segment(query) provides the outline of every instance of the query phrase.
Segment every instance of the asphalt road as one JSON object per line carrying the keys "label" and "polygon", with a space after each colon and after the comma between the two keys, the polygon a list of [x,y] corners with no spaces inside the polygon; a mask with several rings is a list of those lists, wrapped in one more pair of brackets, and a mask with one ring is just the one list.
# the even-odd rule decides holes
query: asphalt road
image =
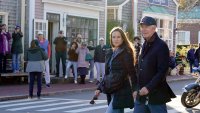
{"label": "asphalt road", "polygon": [[[90,105],[89,103],[95,92],[89,91],[86,92],[76,93],[64,95],[58,95],[42,97],[40,100],[35,99],[31,100],[25,99],[18,100],[14,100],[2,102],[0,102],[0,113],[104,113],[107,107],[106,100],[106,96],[102,94],[99,98],[95,105]],[[200,105],[196,106],[195,108],[187,109],[182,106],[180,101],[180,97],[182,93],[182,88],[187,84],[192,82],[194,81],[190,80],[188,81],[182,81],[170,83],[170,85],[173,90],[177,96],[177,97],[167,104],[168,108],[168,113],[200,113]],[[132,113],[134,109],[125,109],[125,113]]]}

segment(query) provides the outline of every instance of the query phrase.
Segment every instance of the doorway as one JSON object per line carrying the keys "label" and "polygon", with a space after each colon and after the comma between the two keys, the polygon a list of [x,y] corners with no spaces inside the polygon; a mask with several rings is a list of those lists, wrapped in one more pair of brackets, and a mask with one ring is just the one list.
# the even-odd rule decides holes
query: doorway
{"label": "doorway", "polygon": [[50,72],[53,74],[57,73],[56,72],[56,66],[55,51],[55,45],[53,43],[55,39],[58,34],[59,30],[59,22],[53,22],[49,21],[48,24],[48,38],[51,48],[51,57],[49,61],[50,67]]}

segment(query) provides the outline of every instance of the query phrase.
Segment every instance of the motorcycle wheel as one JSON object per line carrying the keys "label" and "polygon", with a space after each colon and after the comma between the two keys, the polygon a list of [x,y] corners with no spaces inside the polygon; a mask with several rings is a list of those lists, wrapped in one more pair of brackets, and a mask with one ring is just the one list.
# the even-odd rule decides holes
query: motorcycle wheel
{"label": "motorcycle wheel", "polygon": [[200,102],[200,98],[196,99],[195,98],[197,95],[198,93],[199,92],[193,89],[187,92],[184,92],[181,97],[181,102],[183,106],[187,108],[191,108],[197,106]]}

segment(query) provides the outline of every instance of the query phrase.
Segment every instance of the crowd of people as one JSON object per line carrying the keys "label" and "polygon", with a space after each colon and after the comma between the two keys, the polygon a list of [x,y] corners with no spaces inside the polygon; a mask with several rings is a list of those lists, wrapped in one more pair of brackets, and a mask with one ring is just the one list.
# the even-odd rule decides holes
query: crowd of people
{"label": "crowd of people", "polygon": [[[74,83],[85,84],[86,75],[89,75],[89,82],[94,82],[94,66],[96,67],[97,73],[97,89],[94,94],[98,97],[102,91],[107,95],[108,107],[105,113],[124,113],[124,108],[134,108],[133,113],[167,113],[166,103],[172,100],[170,99],[176,97],[166,81],[166,75],[170,65],[169,49],[166,43],[161,39],[159,37],[156,31],[157,24],[155,19],[151,17],[146,16],[140,20],[140,28],[142,36],[145,39],[142,47],[139,42],[140,38],[135,36],[134,41],[134,45],[130,42],[126,34],[121,27],[114,27],[110,32],[110,44],[111,48],[108,48],[105,44],[105,38],[99,38],[99,44],[95,47],[92,41],[88,43],[81,40],[81,34],[79,34],[72,41],[69,48],[67,46],[68,40],[64,35],[63,31],[59,31],[59,34],[54,41],[56,53],[56,76],[59,77],[60,63],[60,59],[62,62],[63,77],[67,79],[72,71],[74,78]],[[27,62],[26,72],[29,72],[30,77],[29,88],[29,98],[33,98],[33,86],[35,78],[37,77],[37,85],[38,89],[37,93],[37,97],[39,100],[41,93],[41,78],[43,71],[45,73],[46,86],[50,87],[49,61],[51,54],[51,48],[48,40],[44,37],[43,32],[38,32],[37,38],[31,42],[30,49],[26,50],[25,59]],[[13,63],[13,72],[15,73],[19,72],[19,55],[23,52],[20,48],[21,40],[23,36],[18,25],[16,27],[12,37],[14,41],[12,45]],[[3,58],[6,63],[6,54],[9,53],[9,41],[11,38],[10,34],[6,32],[5,26],[1,26],[0,45],[0,64]],[[5,66],[1,67],[1,73],[6,71]],[[189,55],[188,55],[188,59],[194,58]],[[80,76],[80,81],[77,80],[78,76]],[[194,53],[192,49],[190,53]],[[195,57],[199,59],[199,56]],[[16,48],[20,50],[15,50]]]}

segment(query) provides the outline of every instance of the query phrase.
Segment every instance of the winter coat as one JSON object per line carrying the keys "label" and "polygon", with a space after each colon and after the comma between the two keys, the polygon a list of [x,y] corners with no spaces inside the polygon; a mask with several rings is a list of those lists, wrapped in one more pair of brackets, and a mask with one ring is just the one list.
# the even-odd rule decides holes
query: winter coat
{"label": "winter coat", "polygon": [[86,54],[90,52],[89,51],[87,47],[84,48],[80,47],[78,48],[77,48],[76,52],[78,55],[78,67],[87,67],[88,69],[89,65],[89,62],[87,61],[85,61]]}
{"label": "winter coat", "polygon": [[151,104],[157,105],[159,104],[163,104],[167,102],[171,101],[171,98],[175,98],[175,94],[174,94],[169,86],[166,81],[166,75],[168,71],[169,65],[169,50],[167,44],[162,40],[158,37],[157,33],[154,33],[154,34],[150,40],[152,41],[146,42],[143,44],[142,51],[139,57],[138,74],[137,79],[138,77],[137,90],[139,90],[144,87],[145,87],[148,89],[149,93],[147,96],[137,96],[137,100],[143,103],[145,103],[148,96],[149,100],[148,103]]}
{"label": "winter coat", "polygon": [[67,48],[67,38],[65,37],[56,37],[53,43],[57,46],[55,48],[56,52],[66,52]]}
{"label": "winter coat", "polygon": [[0,53],[3,54],[1,53],[5,54],[2,52],[6,50],[5,49],[3,45],[4,45],[4,40],[3,39],[5,38],[3,38],[5,35],[8,43],[8,51],[5,53],[9,54],[10,52],[10,42],[9,42],[11,38],[10,33],[9,32],[3,33],[0,32]]}
{"label": "winter coat", "polygon": [[71,61],[77,62],[78,58],[78,54],[77,54],[75,49],[71,49],[71,47],[68,52],[68,58],[69,56],[68,60]]}
{"label": "winter coat", "polygon": [[190,62],[194,63],[195,57],[195,49],[190,49],[187,54],[187,58]]}
{"label": "winter coat", "polygon": [[[113,52],[110,48],[106,54],[105,71],[106,76],[107,74],[111,73],[114,75],[122,74],[123,76],[128,78],[128,77],[129,75],[131,79],[131,83],[133,87],[136,85],[136,74],[134,65],[133,56],[128,50],[124,49],[117,54],[112,60],[111,62],[110,62]],[[122,79],[125,81],[122,83],[124,83],[122,87],[115,92],[113,94],[113,102],[112,104],[114,109],[131,108],[133,108],[134,103],[133,99],[132,94],[134,88],[131,88],[131,86],[129,80],[130,79]],[[111,97],[108,93],[107,96],[108,104],[109,104],[111,100]],[[100,86],[96,89],[100,90]],[[124,66],[125,65],[127,66]]]}
{"label": "winter coat", "polygon": [[105,44],[102,48],[101,45],[99,45],[95,48],[94,57],[94,62],[106,63],[105,62],[105,56],[106,50],[107,48]]}
{"label": "winter coat", "polygon": [[46,53],[45,54],[45,50],[44,52],[40,47],[35,47],[37,48],[32,48],[28,49],[25,55],[25,59],[23,59],[29,63],[27,63],[26,72],[41,72],[45,71],[45,66],[44,61],[48,59],[48,57]]}
{"label": "winter coat", "polygon": [[23,53],[22,39],[23,35],[22,32],[20,32],[14,33],[16,32],[12,33],[12,37],[13,41],[12,42],[11,53],[14,54],[19,54]]}

